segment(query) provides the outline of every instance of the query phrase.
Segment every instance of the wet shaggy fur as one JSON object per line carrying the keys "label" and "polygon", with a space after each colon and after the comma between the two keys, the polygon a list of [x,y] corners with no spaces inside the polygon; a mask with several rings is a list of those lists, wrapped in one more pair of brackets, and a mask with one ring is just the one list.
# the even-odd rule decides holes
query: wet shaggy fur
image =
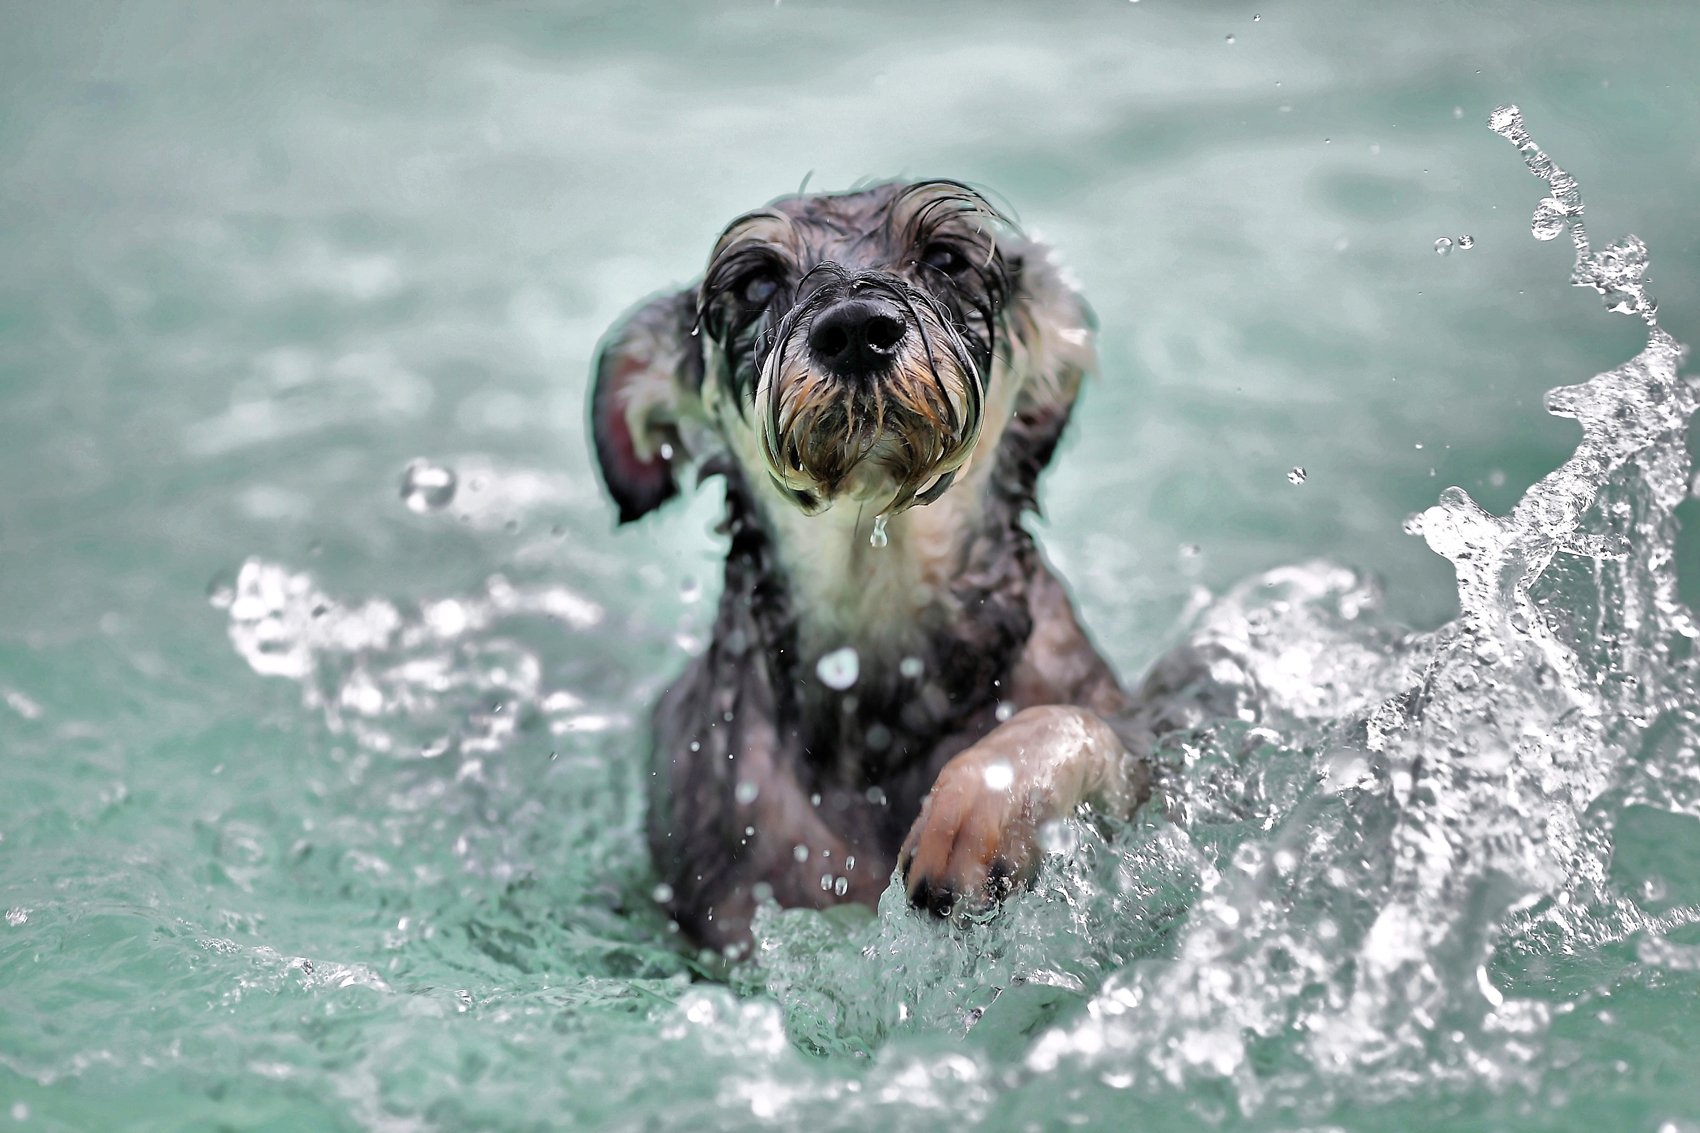
{"label": "wet shaggy fur", "polygon": [[[719,239],[702,282],[645,304],[610,333],[599,359],[591,412],[602,476],[627,522],[662,504],[688,476],[724,478],[730,545],[712,643],[656,706],[649,836],[656,869],[671,893],[665,904],[688,937],[734,956],[747,947],[754,908],[770,896],[786,907],[875,902],[889,883],[898,849],[945,762],[991,732],[1011,709],[1074,704],[1106,718],[1137,748],[1151,730],[1079,627],[1067,596],[1023,525],[1092,359],[1090,314],[1039,246],[1020,237],[980,195],[952,182],[882,185],[857,193],[788,198],[734,221]],[[904,332],[883,369],[836,373],[810,336],[824,310],[863,297],[899,312]],[[848,644],[857,651],[861,673],[850,689],[832,689],[815,672],[820,656]],[[874,514],[892,517],[890,549],[866,546]]]}

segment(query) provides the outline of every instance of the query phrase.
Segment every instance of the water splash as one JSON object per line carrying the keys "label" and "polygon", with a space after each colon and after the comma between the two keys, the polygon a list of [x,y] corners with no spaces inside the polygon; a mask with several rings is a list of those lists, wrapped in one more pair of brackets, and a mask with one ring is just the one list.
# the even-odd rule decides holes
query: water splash
{"label": "water splash", "polygon": [[1640,934],[1639,961],[1682,972],[1700,965],[1700,949],[1664,934],[1700,919],[1700,905],[1671,901],[1659,877],[1627,890],[1613,880],[1613,831],[1633,806],[1700,817],[1700,724],[1693,670],[1695,623],[1676,595],[1673,510],[1689,491],[1686,422],[1698,404],[1694,386],[1677,374],[1684,350],[1658,327],[1644,284],[1646,248],[1632,236],[1594,254],[1582,229],[1580,187],[1532,143],[1515,108],[1499,109],[1490,125],[1515,143],[1552,191],[1535,210],[1537,238],[1570,228],[1578,251],[1573,279],[1649,325],[1648,347],[1623,366],[1548,394],[1548,411],[1577,420],[1584,435],[1574,454],[1501,517],[1486,512],[1458,487],[1405,526],[1455,565],[1461,615],[1434,633],[1413,634],[1381,618],[1376,588],[1352,572],[1318,564],[1275,571],[1240,586],[1204,612],[1188,643],[1209,669],[1185,722],[1157,748],[1155,797],[1126,829],[1075,824],[1077,852],[1048,858],[1034,893],[979,923],[930,924],[909,912],[895,884],[872,923],[847,928],[811,912],[768,910],[757,922],[760,981],[782,1003],[791,1035],[810,1050],[866,1055],[904,1035],[944,1029],[991,1048],[1021,1051],[1030,1083],[1090,1080],[1221,1123],[1233,1113],[1319,1122],[1343,1105],[1389,1101],[1443,1088],[1533,1092],[1564,1076],[1564,1055],[1545,1038],[1555,1018],[1575,1005],[1548,999],[1514,957],[1577,954]]}
{"label": "water splash", "polygon": [[435,758],[452,751],[467,759],[504,747],[527,712],[541,715],[551,733],[600,731],[630,723],[624,717],[590,709],[580,693],[547,686],[539,653],[518,639],[492,631],[513,619],[541,618],[579,632],[598,626],[606,617],[601,607],[564,586],[517,587],[501,574],[489,577],[481,594],[424,601],[409,613],[381,598],[350,606],[321,591],[310,574],[252,558],[243,564],[231,589],[214,592],[213,604],[228,607],[230,640],[256,673],[300,681],[306,705],[323,711],[332,732],[347,733],[368,750]]}
{"label": "water splash", "polygon": [[1584,206],[1578,182],[1538,147],[1526,129],[1519,108],[1512,104],[1496,108],[1488,119],[1489,128],[1518,147],[1531,171],[1549,185],[1552,195],[1539,201],[1532,217],[1531,230],[1536,239],[1551,240],[1569,227],[1576,253],[1572,285],[1592,287],[1602,295],[1609,310],[1637,314],[1651,326],[1656,326],[1656,305],[1646,292],[1643,278],[1649,260],[1645,244],[1632,234],[1596,253],[1592,251],[1582,218]]}

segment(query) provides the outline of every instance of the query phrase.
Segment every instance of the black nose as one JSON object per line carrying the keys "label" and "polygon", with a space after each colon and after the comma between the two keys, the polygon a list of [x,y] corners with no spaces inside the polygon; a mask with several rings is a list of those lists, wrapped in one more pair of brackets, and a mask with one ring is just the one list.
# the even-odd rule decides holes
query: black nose
{"label": "black nose", "polygon": [[827,369],[841,376],[865,375],[883,371],[891,364],[907,333],[901,310],[894,304],[883,300],[856,298],[834,303],[814,318],[809,331],[808,344],[815,359]]}

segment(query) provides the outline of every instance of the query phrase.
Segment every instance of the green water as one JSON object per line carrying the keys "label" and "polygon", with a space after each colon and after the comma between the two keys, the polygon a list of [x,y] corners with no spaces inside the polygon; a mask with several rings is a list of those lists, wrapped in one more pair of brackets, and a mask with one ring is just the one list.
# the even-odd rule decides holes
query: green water
{"label": "green water", "polygon": [[[1525,1036],[1448,1046],[1446,1019],[1416,1069],[1313,1074],[1289,1040],[1256,1046],[1247,1070],[1148,1083],[1131,1069],[1030,1057],[1050,1025],[1075,1026],[1110,973],[1160,961],[1202,890],[1155,824],[1088,847],[993,933],[956,935],[891,909],[855,943],[895,947],[883,976],[824,923],[785,926],[769,969],[705,984],[653,906],[641,831],[645,712],[709,624],[716,583],[715,491],[617,535],[590,470],[582,424],[586,373],[597,336],[634,300],[694,275],[725,220],[780,193],[894,175],[948,175],[990,187],[1059,252],[1100,314],[1102,367],[1046,488],[1041,536],[1105,653],[1133,679],[1205,600],[1257,571],[1321,556],[1380,575],[1391,621],[1432,628],[1457,613],[1451,566],[1400,525],[1455,483],[1497,513],[1573,451],[1579,429],[1540,410],[1543,391],[1618,365],[1642,347],[1642,329],[1566,286],[1568,251],[1528,237],[1539,186],[1484,121],[1497,102],[1517,101],[1544,146],[1587,187],[1590,231],[1647,240],[1663,327],[1699,343],[1700,14],[1691,6],[1018,3],[780,4],[13,5],[0,12],[0,935],[0,1129],[373,1130],[987,1128],[1700,1129],[1700,988],[1691,927],[1499,955],[1491,978],[1553,1014]],[[393,611],[401,631],[378,648],[314,637],[296,679],[258,673],[231,640],[228,590],[251,557],[278,579],[303,572],[341,630]],[[1659,915],[1700,901],[1700,809],[1636,804],[1615,813],[1609,884]],[[401,470],[421,456],[461,474],[455,505],[420,515],[402,505]],[[1054,985],[964,1023],[1011,973],[1053,969]],[[916,1013],[875,1039],[845,1029],[906,997]],[[1155,881],[1100,907],[1117,867]],[[1681,536],[1676,561],[1700,596],[1700,546]],[[1693,755],[1675,724],[1646,749]],[[1323,741],[1291,733],[1270,767]]]}

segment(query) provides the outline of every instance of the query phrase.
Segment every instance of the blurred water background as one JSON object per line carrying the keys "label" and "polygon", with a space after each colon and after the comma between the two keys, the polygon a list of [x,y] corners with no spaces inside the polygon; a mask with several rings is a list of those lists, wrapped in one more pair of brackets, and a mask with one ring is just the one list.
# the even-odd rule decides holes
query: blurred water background
{"label": "blurred water background", "polygon": [[[1337,889],[1394,883],[1326,874],[1374,858],[1339,832],[1400,818],[1316,802],[1303,784],[1382,697],[1455,640],[1403,637],[1458,615],[1452,565],[1401,527],[1454,483],[1497,514],[1573,453],[1580,430],[1542,410],[1542,393],[1619,365],[1643,348],[1645,328],[1566,286],[1569,251],[1528,236],[1539,185],[1485,121],[1495,104],[1516,100],[1544,147],[1583,183],[1598,244],[1632,230],[1650,245],[1661,326],[1699,341],[1700,14],[1691,4],[825,3],[772,3],[53,4],[0,9],[0,1026],[0,1122],[22,1129],[325,1130],[912,1128],[1700,1129],[1700,961],[1677,913],[1700,899],[1700,819],[1691,799],[1630,792],[1578,835],[1598,916],[1549,947],[1512,914],[1569,905],[1576,869],[1422,892],[1484,902],[1462,935],[1412,936],[1456,1017],[1429,1018],[1420,980],[1383,982],[1374,1014],[1331,1002],[1382,937],[1289,986],[1216,990],[1262,1020],[1168,1013],[1139,1041],[1091,1026],[1191,994],[1132,973],[1191,962],[1203,913],[1249,929],[1267,892],[1223,913],[1212,871],[1266,876],[1262,831],[1332,831],[1320,870]],[[702,641],[717,590],[716,489],[616,534],[582,432],[586,373],[597,336],[638,297],[693,278],[724,221],[779,194],[895,176],[948,175],[989,187],[1060,253],[1100,315],[1102,364],[1045,490],[1040,535],[1101,647],[1128,679],[1189,632],[1276,637],[1342,657],[1341,687],[1272,704],[1264,734],[1211,734],[1176,765],[1201,814],[1233,796],[1232,837],[1152,817],[1048,870],[1041,892],[978,938],[887,910],[872,924],[774,923],[765,967],[705,984],[654,908],[640,831],[646,707]],[[1577,742],[1602,757],[1564,791],[1617,787],[1637,751],[1678,779],[1694,764],[1687,723],[1660,723],[1691,690],[1681,658],[1657,651],[1637,680],[1667,700],[1592,709],[1623,726]],[[1685,596],[1700,596],[1700,545],[1619,484],[1649,555],[1674,555]],[[1288,575],[1274,616],[1244,596],[1205,606],[1256,572],[1322,557],[1381,578],[1383,615],[1360,577],[1316,568]],[[456,474],[452,500],[402,499],[403,470],[421,458]],[[1323,900],[1281,931],[1329,940],[1343,913]],[[1329,1012],[1329,1044],[1296,1037],[1311,1010]],[[1678,614],[1631,620],[1604,621],[1681,636]],[[1279,619],[1319,603],[1352,627]]]}

